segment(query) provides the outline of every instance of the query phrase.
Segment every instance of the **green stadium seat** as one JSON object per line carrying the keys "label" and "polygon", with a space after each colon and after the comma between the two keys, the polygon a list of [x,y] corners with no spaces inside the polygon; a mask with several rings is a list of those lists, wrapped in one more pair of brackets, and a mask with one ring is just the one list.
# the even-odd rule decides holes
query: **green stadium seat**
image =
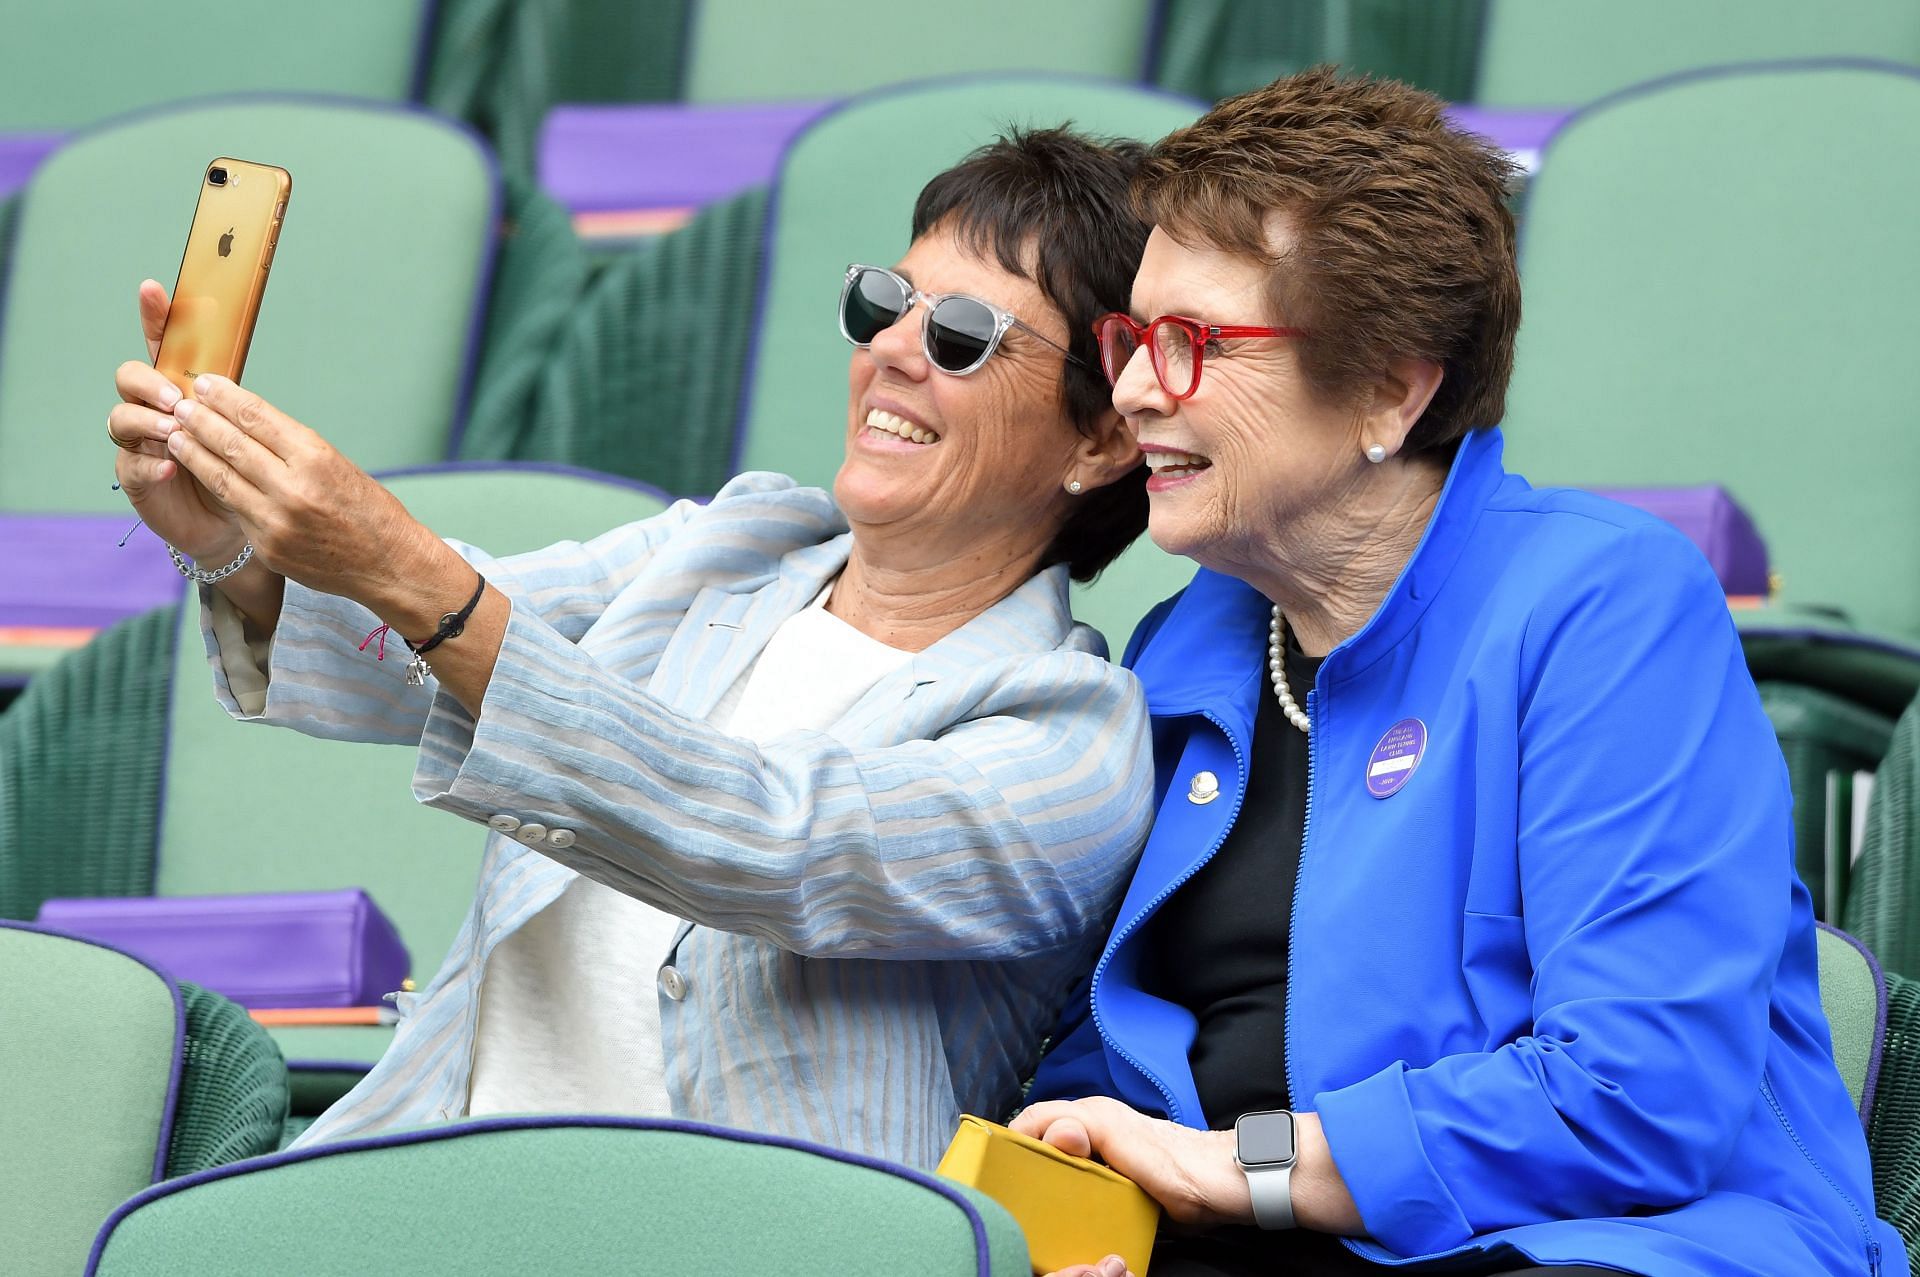
{"label": "green stadium seat", "polygon": [[1911,1261],[1920,1261],[1920,984],[1884,970],[1856,937],[1822,925],[1817,938],[1821,1001],[1829,1026],[1835,1062],[1861,1114],[1872,1160],[1877,1214],[1899,1229]]}
{"label": "green stadium seat", "polygon": [[1920,200],[1920,75],[1832,62],[1729,71],[1650,86],[1580,113],[1552,141],[1528,194],[1520,254],[1527,303],[1506,417],[1510,465],[1537,483],[1603,486],[1722,484],[1751,514],[1769,549],[1781,604],[1838,608],[1861,630],[1920,638],[1920,509],[1911,496],[1920,471],[1920,436],[1899,369],[1910,358],[1912,301],[1920,292],[1920,238],[1913,235],[1911,210]]}
{"label": "green stadium seat", "polygon": [[1802,880],[1809,888],[1816,918],[1837,924],[1843,917],[1855,847],[1852,830],[1855,775],[1873,772],[1889,747],[1893,720],[1849,698],[1804,684],[1763,680],[1757,684],[1761,700],[1785,757],[1794,797],[1793,810],[1796,863]]}
{"label": "green stadium seat", "polygon": [[532,176],[537,135],[547,111],[558,103],[678,100],[690,0],[438,0],[439,16],[424,101],[444,114],[471,122],[489,138],[509,175],[525,178]]}
{"label": "green stadium seat", "polygon": [[1801,0],[1606,0],[1488,0],[1475,100],[1484,105],[1521,108],[1576,106],[1661,76],[1719,64],[1827,57],[1875,58],[1920,65],[1920,10],[1908,0],[1854,0],[1842,5],[1814,5]]}
{"label": "green stadium seat", "polygon": [[1885,1025],[1873,1105],[1868,1124],[1868,1141],[1873,1163],[1877,1212],[1901,1231],[1912,1267],[1920,1271],[1920,982],[1888,971],[1884,976],[1887,989]]}
{"label": "green stadium seat", "polygon": [[1401,80],[1456,102],[1470,99],[1479,54],[1481,25],[1488,0],[1157,0],[1150,78],[1162,87],[1211,101],[1264,86],[1275,79],[1321,63],[1333,63],[1347,70]]}
{"label": "green stadium seat", "polygon": [[[0,911],[30,917],[49,896],[254,893],[364,887],[394,923],[422,978],[436,970],[471,902],[483,831],[417,805],[411,793],[412,753],[398,746],[351,746],[233,723],[214,701],[195,604],[112,630],[33,686],[0,720]],[[557,466],[466,464],[390,474],[384,480],[417,517],[438,532],[505,555],[590,536],[661,511],[666,500],[648,488]],[[273,1034],[294,1068],[297,1108],[315,1112],[343,1092],[379,1055],[392,1034],[386,1027],[274,1027]],[[49,841],[42,833],[62,810],[65,838]]]}
{"label": "green stadium seat", "polygon": [[1853,869],[1844,915],[1847,929],[1865,943],[1888,970],[1920,981],[1920,697],[1916,697],[1894,726],[1891,741],[1878,768],[1868,809],[1866,828]]}
{"label": "green stadium seat", "polygon": [[0,923],[0,1077],[0,1150],[0,1237],[6,1238],[8,1272],[77,1272],[98,1227],[122,1200],[165,1177],[193,1173],[274,1150],[288,1104],[284,1071],[270,1038],[238,1008],[205,990],[178,985],[136,958],[96,943],[14,923]]}
{"label": "green stadium seat", "polygon": [[[932,1277],[1024,1277],[1031,1272],[1025,1239],[1004,1209],[962,1186],[908,1169],[792,1141],[679,1122],[605,1118],[475,1121],[285,1153],[145,1191],[116,1211],[97,1238],[88,1277],[185,1277],[189,1274],[298,1271],[311,1277],[348,1277],[370,1272],[509,1274],[737,1273],[772,1267],[795,1277],[891,1277],[907,1271]],[[423,1219],[457,1226],[419,1227]]]}
{"label": "green stadium seat", "polygon": [[947,75],[1024,71],[1065,72],[1136,81],[1144,65],[1152,7],[1149,0],[1070,0],[1037,6],[1028,0],[976,0],[961,15],[948,5],[931,3],[876,5],[860,0],[822,0],[810,4],[770,5],[754,0],[693,0],[685,68],[684,97],[693,102],[752,101],[842,97],[905,81]]}
{"label": "green stadium seat", "polygon": [[[1064,77],[1005,76],[888,89],[854,100],[809,126],[788,149],[775,186],[753,354],[733,469],[788,473],[803,483],[830,487],[843,455],[848,347],[831,319],[844,266],[855,260],[891,262],[907,249],[913,202],[925,182],[1013,124],[1055,125],[1068,120],[1087,133],[1152,140],[1197,118],[1198,104],[1153,91]],[[1142,538],[1093,590],[1076,600],[1118,652],[1140,615],[1191,577],[1192,567],[1163,554]],[[849,198],[849,173],[859,173],[858,198]]]}
{"label": "green stadium seat", "polygon": [[498,178],[485,150],[468,131],[420,112],[359,102],[260,99],[179,106],[143,114],[79,137],[48,158],[23,194],[0,315],[0,510],[46,512],[117,512],[125,500],[110,490],[111,458],[100,451],[114,367],[144,354],[133,309],[134,286],[150,275],[171,287],[206,161],[223,154],[272,161],[295,175],[287,221],[245,376],[248,385],[325,433],[348,455],[368,469],[418,464],[450,456],[463,410],[501,200]]}
{"label": "green stadium seat", "polygon": [[[578,292],[552,288],[555,272],[546,269],[521,290],[530,306],[557,312],[554,332],[541,344],[506,336],[489,340],[472,424],[463,440],[463,455],[578,464],[636,479],[675,493],[714,493],[731,475],[733,441],[761,264],[768,200],[765,188],[756,188],[702,209],[685,225],[638,247],[609,255],[590,279],[582,254]],[[558,235],[569,235],[564,212],[552,206],[542,211]]]}
{"label": "green stadium seat", "polygon": [[1865,1115],[1869,1113],[1873,1098],[1868,1089],[1876,1082],[1873,1057],[1878,1047],[1885,1012],[1883,978],[1867,950],[1854,938],[1823,924],[1817,931],[1817,960],[1822,1006],[1829,1025],[1835,1062],[1856,1107]]}
{"label": "green stadium seat", "polygon": [[[238,5],[217,0],[176,0],[161,6],[137,0],[75,0],[71,3],[9,5],[4,16],[5,39],[0,41],[0,131],[65,130],[185,97],[262,91],[336,94],[398,102],[415,98],[424,64],[434,0],[329,0],[328,4]],[[140,187],[104,187],[127,198],[104,201],[129,210],[139,205],[130,196]]]}

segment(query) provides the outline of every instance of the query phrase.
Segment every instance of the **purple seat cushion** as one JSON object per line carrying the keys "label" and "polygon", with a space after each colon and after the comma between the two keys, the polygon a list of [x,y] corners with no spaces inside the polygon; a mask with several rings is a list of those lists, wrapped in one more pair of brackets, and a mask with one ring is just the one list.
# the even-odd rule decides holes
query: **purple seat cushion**
{"label": "purple seat cushion", "polygon": [[671,104],[559,106],[549,112],[542,130],[538,159],[538,177],[542,188],[573,212],[698,207],[771,180],[789,141],[830,104],[819,102],[714,106]]}
{"label": "purple seat cushion", "polygon": [[1725,489],[1713,484],[1693,487],[1663,487],[1624,489],[1595,489],[1597,494],[1642,509],[1673,524],[1699,548],[1711,564],[1728,596],[1765,598],[1770,592],[1769,563],[1765,544],[1747,513]]}
{"label": "purple seat cushion", "polygon": [[409,971],[409,956],[392,925],[364,891],[357,889],[329,891],[221,896],[55,899],[44,902],[37,921],[64,932],[111,945],[149,961],[174,978],[198,983],[248,1008],[376,1007],[385,993],[400,988]]}
{"label": "purple seat cushion", "polygon": [[119,546],[137,517],[130,511],[109,515],[56,515],[0,514],[0,545],[9,549],[0,559],[0,627],[100,628],[156,606],[173,603],[181,596],[183,581],[170,562],[164,543],[143,527]]}
{"label": "purple seat cushion", "polygon": [[1528,172],[1537,168],[1540,155],[1550,137],[1572,113],[1569,109],[1523,110],[1454,105],[1447,108],[1447,116],[1457,127],[1487,138],[1509,153]]}

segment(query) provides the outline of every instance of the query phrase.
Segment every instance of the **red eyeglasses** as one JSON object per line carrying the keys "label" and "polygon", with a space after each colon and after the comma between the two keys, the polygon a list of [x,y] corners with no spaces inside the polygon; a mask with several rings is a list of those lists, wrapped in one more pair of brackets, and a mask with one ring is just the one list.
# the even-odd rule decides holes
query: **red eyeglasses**
{"label": "red eyeglasses", "polygon": [[1187,400],[1198,388],[1207,344],[1215,340],[1259,337],[1296,338],[1305,336],[1307,330],[1289,327],[1233,326],[1210,325],[1184,316],[1162,315],[1143,326],[1124,314],[1110,313],[1101,316],[1094,325],[1103,367],[1110,382],[1116,384],[1138,348],[1146,343],[1159,385],[1175,400]]}

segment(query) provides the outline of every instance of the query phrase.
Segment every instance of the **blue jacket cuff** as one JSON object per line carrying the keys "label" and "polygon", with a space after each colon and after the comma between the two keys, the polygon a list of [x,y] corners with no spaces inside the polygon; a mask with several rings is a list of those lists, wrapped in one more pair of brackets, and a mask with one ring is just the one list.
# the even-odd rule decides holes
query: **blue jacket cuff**
{"label": "blue jacket cuff", "polygon": [[1371,1237],[1400,1256],[1438,1253],[1465,1243],[1472,1235],[1471,1225],[1424,1149],[1403,1065],[1398,1063],[1351,1086],[1314,1095],[1314,1104],[1334,1159]]}

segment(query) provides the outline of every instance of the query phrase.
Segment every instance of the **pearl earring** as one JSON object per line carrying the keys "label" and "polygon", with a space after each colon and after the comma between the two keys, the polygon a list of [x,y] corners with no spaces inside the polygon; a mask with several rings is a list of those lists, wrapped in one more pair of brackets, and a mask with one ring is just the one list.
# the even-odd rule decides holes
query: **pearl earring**
{"label": "pearl earring", "polygon": [[1076,479],[1069,482],[1066,486],[1069,493],[1077,495],[1082,492],[1083,487],[1082,482]]}
{"label": "pearl earring", "polygon": [[1383,463],[1388,454],[1383,444],[1375,443],[1365,448],[1365,456],[1370,463],[1377,464]]}

